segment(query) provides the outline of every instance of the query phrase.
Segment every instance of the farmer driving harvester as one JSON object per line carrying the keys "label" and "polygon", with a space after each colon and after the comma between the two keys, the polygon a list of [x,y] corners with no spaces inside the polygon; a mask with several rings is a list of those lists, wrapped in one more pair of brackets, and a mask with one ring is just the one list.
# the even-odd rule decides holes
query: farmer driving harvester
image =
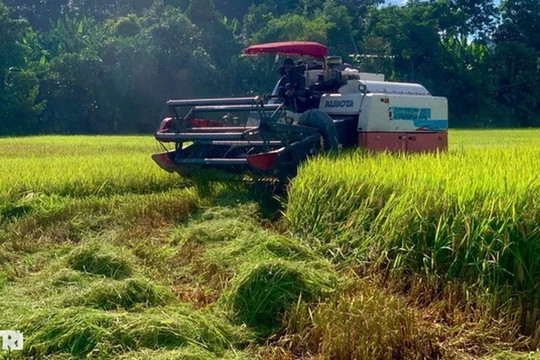
{"label": "farmer driving harvester", "polygon": [[296,71],[294,61],[290,58],[286,58],[280,68],[280,73],[284,72],[278,84],[278,91],[277,95],[279,101],[284,103],[286,107],[295,112],[299,113],[305,111],[305,93],[306,81],[304,75],[303,75]]}

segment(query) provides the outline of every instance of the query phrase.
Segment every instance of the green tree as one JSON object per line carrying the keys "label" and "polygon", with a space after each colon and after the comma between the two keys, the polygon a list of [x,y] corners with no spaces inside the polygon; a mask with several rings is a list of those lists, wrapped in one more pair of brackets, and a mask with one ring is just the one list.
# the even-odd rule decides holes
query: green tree
{"label": "green tree", "polygon": [[492,0],[409,0],[405,6],[379,6],[382,0],[256,0],[252,2],[223,0],[39,0],[0,0],[0,100],[1,132],[51,131],[56,132],[136,132],[153,130],[163,103],[169,98],[181,98],[238,95],[270,91],[277,78],[273,56],[239,57],[242,47],[256,43],[291,40],[318,41],[328,46],[331,54],[346,58],[349,53],[359,52],[355,59],[364,71],[383,72],[391,80],[420,82],[435,94],[449,97],[452,125],[496,126],[537,126],[539,117],[540,47],[536,27],[540,20],[540,6],[537,0],[504,0],[500,7],[500,21],[494,32],[494,21],[498,15]]}
{"label": "green tree", "polygon": [[432,4],[420,2],[415,2],[403,7],[391,6],[380,9],[373,9],[367,19],[366,33],[384,40],[388,44],[384,46],[391,53],[385,54],[394,57],[394,71],[392,78],[396,80],[423,81],[430,88],[435,82],[431,75],[439,70],[437,68],[442,51],[440,34],[440,26],[437,18],[432,16],[435,10]]}
{"label": "green tree", "polygon": [[454,23],[458,34],[463,37],[470,37],[472,36],[483,41],[488,41],[495,28],[498,13],[493,0],[448,0],[449,11],[454,14],[453,15],[454,20],[459,20]]}
{"label": "green tree", "polygon": [[147,8],[151,6],[154,0],[69,0],[69,11],[76,15],[81,16],[92,17],[100,21],[103,21],[113,17],[124,16],[131,13],[140,14]]}
{"label": "green tree", "polygon": [[13,18],[12,12],[0,0],[0,134],[22,133],[34,127],[38,114],[44,109],[44,103],[38,100],[39,92],[39,81],[29,59],[33,51],[27,39],[31,39],[34,34],[26,21]]}
{"label": "green tree", "polygon": [[209,55],[212,63],[216,65],[216,73],[217,77],[213,85],[213,89],[224,95],[223,91],[230,88],[229,84],[230,78],[227,74],[230,74],[234,65],[234,59],[236,59],[242,50],[241,44],[236,41],[232,32],[224,21],[222,16],[216,11],[212,0],[191,0],[186,15],[198,29],[198,38],[201,42],[200,45]]}
{"label": "green tree", "polygon": [[497,74],[490,65],[491,55],[490,48],[480,42],[471,42],[465,37],[450,37],[442,42],[445,52],[441,62],[441,72],[439,80],[443,86],[438,87],[439,94],[450,98],[449,105],[451,116],[451,125],[455,127],[483,127],[496,125],[497,119],[496,114],[500,113],[501,108],[495,101],[497,90],[496,84],[497,80]]}
{"label": "green tree", "polygon": [[93,133],[114,132],[137,132],[153,130],[165,100],[172,97],[180,98],[202,96],[218,78],[212,70],[211,60],[201,44],[196,26],[176,8],[165,7],[162,3],[156,3],[141,17],[130,15],[103,23],[87,18],[78,19],[68,16],[62,18],[48,34],[47,46],[53,58],[50,62],[50,70],[44,80],[44,91],[50,105],[42,116],[44,130],[58,132],[89,132]]}
{"label": "green tree", "polygon": [[91,17],[96,19],[102,21],[114,16],[124,16],[131,13],[140,14],[147,8],[150,7],[154,0],[5,0],[5,4],[14,9],[15,13],[20,17],[25,18],[29,21],[32,27],[39,31],[46,31],[52,28],[57,20],[68,14],[78,17]]}
{"label": "green tree", "polygon": [[253,43],[260,43],[276,41],[290,41],[294,40],[305,41],[316,41],[322,43],[327,43],[327,32],[331,25],[320,16],[310,19],[298,14],[291,14],[289,15],[284,15],[278,18],[271,19],[265,27],[254,33],[251,39]]}
{"label": "green tree", "polygon": [[[337,5],[342,5],[346,7],[350,15],[351,16],[357,18],[362,18],[367,15],[370,10],[379,5],[384,4],[385,0],[336,0]],[[309,0],[304,1],[309,2]]]}
{"label": "green tree", "polygon": [[99,53],[100,47],[105,41],[105,33],[103,27],[91,18],[77,18],[72,15],[65,15],[57,20],[53,27],[46,35],[43,44],[51,58],[48,63],[49,69],[44,75],[42,81],[42,95],[47,101],[47,107],[40,118],[40,127],[43,131],[71,133],[106,132],[107,124],[99,116],[99,105],[97,98],[100,92],[102,75],[105,68]]}
{"label": "green tree", "polygon": [[353,19],[346,7],[347,6],[341,5],[335,0],[328,0],[324,3],[321,15],[327,25],[327,31],[326,36],[330,53],[341,56],[345,59],[350,54],[355,52],[355,38],[357,37],[359,30],[354,28]]}
{"label": "green tree", "polygon": [[540,24],[540,2],[536,0],[506,0],[501,3],[501,23],[494,34],[495,42],[501,42],[510,41],[519,42],[535,50],[540,54],[540,36],[538,36],[538,24]]}
{"label": "green tree", "polygon": [[[466,36],[460,35],[466,24],[462,22],[459,12],[449,9],[447,3],[414,1],[403,7],[393,6],[372,10],[368,18],[363,47],[372,50],[380,47],[383,53],[376,53],[379,64],[385,64],[387,70],[391,58],[393,62],[391,68],[390,79],[418,82],[427,87],[433,94],[445,96],[449,99],[451,126],[484,126],[493,125],[493,115],[498,108],[495,100],[497,79],[493,68],[489,66],[490,56],[489,47],[477,41],[471,42]],[[372,65],[376,61],[368,58],[368,64]]]}
{"label": "green tree", "polygon": [[225,16],[230,19],[235,19],[240,20],[244,18],[248,11],[250,6],[258,2],[251,0],[214,0],[215,6],[217,11]]}
{"label": "green tree", "polygon": [[501,23],[494,34],[496,48],[492,64],[499,74],[498,101],[506,107],[508,113],[507,118],[513,118],[513,123],[522,126],[540,126],[540,94],[539,90],[540,78],[540,38],[538,34],[538,24],[540,24],[540,3],[536,0],[506,0],[501,5]]}
{"label": "green tree", "polygon": [[139,18],[134,14],[130,14],[110,21],[109,25],[112,30],[114,34],[124,37],[135,36],[141,31],[141,27]]}
{"label": "green tree", "polygon": [[69,11],[69,0],[4,0],[4,3],[15,11],[15,14],[19,17],[27,19],[33,28],[37,31],[45,31],[51,28],[52,24],[62,16]]}
{"label": "green tree", "polygon": [[499,104],[504,106],[497,116],[498,122],[503,125],[507,126],[536,127],[540,126],[540,89],[538,85],[540,84],[540,63],[537,52],[532,48],[522,43],[513,41],[514,42],[502,42],[497,44],[491,63],[493,70],[497,72],[498,78],[496,98]]}
{"label": "green tree", "polygon": [[245,45],[250,45],[256,43],[252,40],[254,34],[258,32],[262,28],[261,24],[268,24],[268,22],[276,18],[276,11],[275,6],[265,3],[259,5],[253,5],[249,8],[249,12],[245,16],[243,20],[242,39]]}

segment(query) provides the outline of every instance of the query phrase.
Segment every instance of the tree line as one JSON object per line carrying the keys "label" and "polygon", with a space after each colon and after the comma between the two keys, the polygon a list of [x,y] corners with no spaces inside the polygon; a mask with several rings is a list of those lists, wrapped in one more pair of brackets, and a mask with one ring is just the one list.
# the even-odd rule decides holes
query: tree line
{"label": "tree line", "polygon": [[449,98],[451,127],[540,127],[540,38],[537,34],[540,21],[540,3],[536,0],[503,0],[498,6],[491,0],[410,0],[403,6],[385,6],[382,0],[36,0],[0,0],[0,135],[50,133],[129,133],[153,131],[165,101],[170,98],[237,96],[269,92],[278,77],[272,70],[273,57],[239,57],[244,47],[257,43],[291,40],[317,41],[327,45],[331,54],[336,55],[368,72],[385,73],[388,80],[418,82],[427,87],[431,93]]}

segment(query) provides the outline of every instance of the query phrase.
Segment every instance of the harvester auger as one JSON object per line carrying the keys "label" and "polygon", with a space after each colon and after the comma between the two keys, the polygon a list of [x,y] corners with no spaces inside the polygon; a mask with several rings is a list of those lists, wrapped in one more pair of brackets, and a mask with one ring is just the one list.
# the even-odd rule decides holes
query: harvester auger
{"label": "harvester auger", "polygon": [[306,96],[302,100],[302,111],[285,104],[278,96],[278,84],[270,96],[172,100],[167,101],[168,115],[161,122],[155,136],[162,143],[173,143],[174,148],[152,156],[156,163],[165,170],[189,177],[196,171],[203,169],[219,169],[231,174],[285,180],[296,175],[298,165],[311,156],[323,151],[337,150],[349,147],[360,147],[375,151],[402,151],[406,152],[443,151],[447,149],[447,132],[448,122],[446,98],[432,96],[422,85],[411,83],[386,82],[382,74],[363,73],[352,67],[341,62],[341,57],[327,56],[327,47],[313,42],[281,42],[250,46],[243,51],[246,55],[272,54],[303,57],[295,66],[306,78]]}

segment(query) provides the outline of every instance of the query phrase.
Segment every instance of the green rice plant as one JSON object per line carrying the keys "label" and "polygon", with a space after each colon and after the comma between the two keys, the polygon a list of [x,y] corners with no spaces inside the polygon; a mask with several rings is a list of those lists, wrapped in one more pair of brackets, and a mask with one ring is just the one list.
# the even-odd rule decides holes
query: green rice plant
{"label": "green rice plant", "polygon": [[125,278],[133,275],[135,271],[132,257],[122,250],[111,245],[95,242],[91,242],[77,247],[69,254],[67,261],[69,265],[72,269],[99,275],[103,275],[111,278],[118,279]]}
{"label": "green rice plant", "polygon": [[306,263],[286,261],[277,259],[269,259],[269,260],[248,264],[241,271],[232,281],[229,288],[224,295],[224,301],[231,310],[237,320],[253,328],[262,336],[268,336],[280,326],[282,315],[301,298],[308,300],[318,300],[333,289],[335,285],[331,277],[312,268]]}
{"label": "green rice plant", "polygon": [[198,220],[202,222],[233,219],[242,222],[246,222],[252,224],[258,220],[257,213],[258,209],[255,203],[247,201],[244,202],[237,199],[233,204],[227,205],[210,206],[203,208],[201,213],[195,218],[192,220]]}
{"label": "green rice plant", "polygon": [[115,194],[159,192],[186,186],[186,182],[179,177],[161,170],[151,159],[150,155],[161,150],[156,148],[154,139],[150,136],[42,136],[38,137],[10,138],[0,139],[0,152],[3,158],[0,179],[0,198],[14,198],[32,193],[56,194],[67,196],[111,195]]}
{"label": "green rice plant", "polygon": [[[46,284],[48,286],[65,288],[71,285],[79,284],[85,282],[85,274],[80,272],[81,271],[74,270],[70,268],[61,268],[53,273],[49,278],[50,282]],[[45,275],[49,275],[48,271]]]}
{"label": "green rice plant", "polygon": [[187,225],[176,230],[171,240],[172,243],[179,244],[183,244],[189,241],[201,244],[206,244],[216,242],[230,241],[236,238],[244,232],[251,231],[257,231],[255,224],[248,222],[244,222],[233,217],[228,219],[221,219],[198,222],[191,222]]}
{"label": "green rice plant", "polygon": [[[217,354],[213,357],[219,358],[221,353],[233,346],[245,343],[248,338],[245,330],[231,326],[225,318],[199,312],[178,302],[168,290],[140,277],[115,280],[62,267],[73,253],[71,252],[46,265],[44,269],[32,276],[8,284],[5,294],[0,291],[0,328],[11,329],[21,329],[25,334],[25,350],[20,359],[32,356],[37,358],[62,356],[68,354],[78,357],[86,356],[112,358],[123,352],[143,348],[159,349],[165,347],[172,349],[186,345],[193,344]],[[97,311],[91,308],[106,309],[110,311]],[[122,309],[130,309],[128,314]]]}
{"label": "green rice plant", "polygon": [[209,351],[196,345],[189,345],[174,349],[170,349],[150,350],[146,349],[138,351],[131,351],[117,357],[117,359],[132,360],[148,360],[146,359],[165,360],[181,359],[190,360],[215,360],[219,359],[216,355]]}
{"label": "green rice plant", "polygon": [[150,234],[159,229],[187,219],[199,207],[199,200],[191,188],[172,190],[168,192],[147,194],[148,195],[134,194],[114,195],[110,197],[92,196],[84,198],[76,198],[53,195],[34,195],[25,201],[26,208],[25,213],[0,223],[0,242],[5,247],[18,251],[31,252],[40,251],[55,244],[79,242],[97,232],[131,232],[133,236],[140,236],[140,233]]}
{"label": "green rice plant", "polygon": [[366,281],[354,281],[322,302],[315,304],[307,304],[303,301],[298,302],[288,313],[286,319],[287,334],[284,338],[284,346],[294,353],[301,356],[312,355],[324,359],[415,359],[442,358],[441,350],[437,344],[438,340],[435,332],[428,323],[422,322],[415,310],[402,299],[385,292]]}
{"label": "green rice plant", "polygon": [[161,266],[166,268],[172,282],[179,284],[176,288],[182,299],[194,302],[200,306],[205,306],[220,298],[231,280],[243,267],[273,259],[310,262],[310,267],[324,274],[331,274],[335,280],[336,276],[330,264],[305,246],[297,239],[290,239],[263,229],[257,223],[256,205],[249,201],[245,206],[239,205],[228,207],[212,207],[194,216],[193,220],[175,229],[170,238],[167,248],[174,251]]}
{"label": "green rice plant", "polygon": [[189,308],[163,308],[158,311],[147,311],[143,313],[109,312],[78,307],[62,309],[50,309],[38,311],[18,325],[25,334],[29,334],[25,340],[24,356],[32,356],[40,358],[54,354],[70,354],[77,357],[85,356],[110,358],[125,352],[140,349],[173,349],[194,345],[219,356],[227,349],[239,344],[249,338],[245,331],[222,324],[222,320],[211,315],[198,313]]}
{"label": "green rice plant", "polygon": [[233,211],[241,211],[240,218],[246,217],[246,221],[237,223],[231,219],[225,221],[222,215],[230,212],[219,208],[203,214],[205,229],[191,223],[180,230],[185,237],[181,246],[186,249],[190,244],[203,242],[205,249],[195,257],[189,265],[197,276],[198,282],[210,284],[213,290],[225,288],[217,305],[229,312],[236,322],[247,324],[258,332],[260,336],[267,336],[280,325],[280,315],[301,297],[315,300],[324,296],[333,289],[338,281],[338,277],[330,264],[304,245],[300,240],[274,234],[254,225],[253,220],[253,212],[247,207]]}
{"label": "green rice plant", "polygon": [[194,271],[208,279],[215,279],[220,283],[212,285],[224,288],[230,280],[244,266],[249,267],[272,260],[296,262],[309,264],[310,268],[324,276],[328,276],[329,282],[335,282],[336,274],[331,264],[306,246],[298,239],[277,235],[259,228],[256,232],[240,232],[237,237],[228,242],[205,246],[206,250],[193,265]]}
{"label": "green rice plant", "polygon": [[470,147],[437,154],[370,154],[359,152],[350,152],[336,158],[321,158],[306,165],[291,185],[285,216],[294,231],[310,239],[310,243],[337,260],[346,259],[406,273],[411,271],[438,276],[447,280],[458,279],[499,290],[509,286],[516,291],[536,291],[536,280],[540,275],[540,215],[538,199],[540,192],[540,145],[523,142],[516,144],[501,142],[500,146]]}
{"label": "green rice plant", "polygon": [[275,257],[281,259],[293,261],[300,261],[308,263],[313,267],[328,271],[332,268],[329,263],[320,258],[317,254],[303,244],[300,240],[293,238],[289,238],[282,236],[270,234],[266,234],[263,239],[253,236],[247,238],[238,244],[239,248],[242,248],[252,254],[251,256],[264,258],[268,256]]}
{"label": "green rice plant", "polygon": [[[203,206],[200,211],[193,214],[190,221],[182,224],[171,231],[166,246],[167,251],[160,266],[167,269],[166,273],[172,282],[177,282],[180,278],[182,285],[180,289],[183,298],[192,300],[198,303],[202,301],[202,305],[218,297],[237,267],[245,259],[230,254],[232,245],[245,238],[262,232],[257,222],[256,208],[253,203],[240,204],[236,203],[231,207],[219,206],[212,207]],[[135,251],[139,252],[138,246]]]}
{"label": "green rice plant", "polygon": [[277,235],[267,231],[259,229],[258,233],[250,233],[236,239],[236,241],[229,244],[225,249],[221,249],[222,258],[229,257],[233,259],[246,256],[248,262],[252,262],[253,260],[275,258],[290,261],[300,261],[312,264],[312,266],[327,270],[331,269],[331,265],[308,247],[299,238],[291,238],[280,235]]}
{"label": "green rice plant", "polygon": [[20,325],[24,332],[29,335],[25,340],[25,352],[27,356],[43,357],[43,356],[55,353],[67,353],[77,356],[81,356],[89,353],[101,342],[106,340],[110,335],[109,329],[113,326],[116,320],[116,315],[102,312],[83,310],[80,308],[72,308],[64,310],[49,309],[45,311],[38,312],[24,323]]}
{"label": "green rice plant", "polygon": [[0,294],[1,294],[3,290],[6,286],[8,281],[8,276],[0,267]]}
{"label": "green rice plant", "polygon": [[484,360],[536,360],[540,359],[540,352],[536,351],[527,352],[509,351],[505,351],[492,355],[488,355],[481,358]]}
{"label": "green rice plant", "polygon": [[173,308],[169,307],[152,309],[146,312],[135,315],[123,325],[118,333],[120,337],[121,343],[131,348],[151,348],[174,347],[178,345],[188,345],[192,344],[200,346],[207,350],[221,355],[226,349],[245,346],[252,337],[248,330],[230,325],[223,317],[206,312],[196,311],[189,306],[180,307],[177,305]]}
{"label": "green rice plant", "polygon": [[69,306],[82,306],[98,308],[106,310],[113,310],[119,308],[130,309],[135,306],[140,305],[149,307],[154,306],[161,306],[171,302],[176,298],[172,293],[148,280],[143,278],[130,278],[117,281],[108,279],[104,279],[94,282],[82,292],[68,298],[63,302]]}
{"label": "green rice plant", "polygon": [[[0,329],[14,328],[25,332],[25,349],[18,358],[252,358],[259,353],[254,339],[269,338],[284,347],[275,354],[327,358],[398,358],[435,357],[443,347],[493,342],[492,333],[470,324],[490,317],[467,312],[460,300],[475,305],[475,295],[468,293],[445,304],[436,325],[423,322],[407,301],[362,283],[353,289],[340,287],[342,277],[334,270],[352,271],[349,266],[394,272],[388,279],[402,279],[405,290],[411,277],[435,279],[435,289],[409,288],[402,294],[419,296],[409,300],[425,305],[447,297],[425,294],[448,289],[448,283],[466,282],[487,287],[483,292],[496,291],[510,304],[521,307],[522,312],[509,315],[528,325],[531,348],[535,346],[537,311],[538,245],[538,145],[532,142],[540,133],[504,130],[487,132],[450,131],[451,150],[446,154],[406,156],[353,152],[332,158],[322,158],[304,166],[291,186],[285,218],[296,234],[278,235],[260,226],[264,213],[247,186],[223,182],[211,185],[203,178],[195,185],[158,168],[148,157],[156,151],[144,137],[47,137],[0,139],[0,151],[4,155],[0,180]],[[442,336],[449,323],[459,318],[445,315],[455,308],[463,309],[463,323],[450,330],[457,338]],[[183,304],[174,298],[192,301],[201,311]],[[201,302],[190,291],[201,292]],[[275,230],[275,224],[262,222]]]}
{"label": "green rice plant", "polygon": [[176,349],[169,350],[171,349],[150,350],[146,349],[142,350],[129,352],[117,357],[117,359],[130,360],[145,360],[149,359],[164,360],[179,360],[177,359],[187,360],[249,360],[254,358],[246,353],[233,350],[228,350],[218,356],[215,354],[199,346],[193,344]]}
{"label": "green rice plant", "polygon": [[34,194],[25,201],[25,212],[14,218],[8,219],[3,223],[0,219],[0,230],[5,230],[0,235],[0,243],[10,244],[13,250],[36,251],[45,241],[37,241],[41,238],[49,243],[61,243],[65,241],[75,241],[80,239],[86,230],[102,227],[108,220],[114,202],[103,198],[92,197],[75,200],[63,197],[39,195]]}
{"label": "green rice plant", "polygon": [[187,188],[158,193],[124,196],[118,197],[118,208],[113,212],[115,225],[127,224],[132,225],[136,224],[150,227],[155,229],[164,223],[168,224],[181,222],[186,220],[200,207],[200,200],[195,192],[191,188]]}
{"label": "green rice plant", "polygon": [[540,130],[532,128],[526,128],[522,129],[483,129],[479,130],[471,129],[451,129],[449,132],[449,145],[450,151],[458,151],[466,149],[487,149],[497,147],[505,147],[509,148],[522,147],[529,147],[537,142],[540,134]]}
{"label": "green rice plant", "polygon": [[219,206],[207,208],[193,218],[192,221],[177,228],[171,237],[171,243],[176,244],[183,244],[187,242],[194,242],[200,244],[229,241],[241,236],[246,232],[251,233],[259,231],[259,226],[257,223],[256,207],[254,203],[245,203],[232,207],[225,207]]}

